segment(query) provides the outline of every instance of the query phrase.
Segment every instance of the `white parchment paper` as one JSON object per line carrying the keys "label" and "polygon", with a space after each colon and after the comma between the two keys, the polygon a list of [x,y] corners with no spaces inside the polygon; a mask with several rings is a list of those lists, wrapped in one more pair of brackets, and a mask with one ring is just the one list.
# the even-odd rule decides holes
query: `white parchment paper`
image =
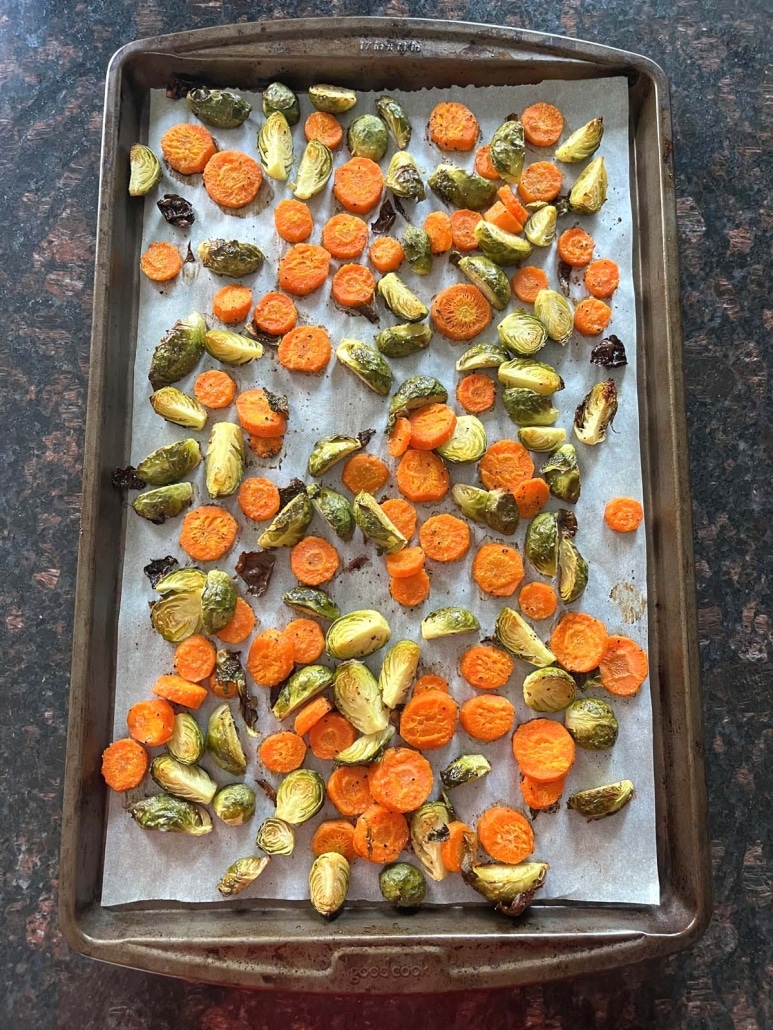
{"label": "white parchment paper", "polygon": [[[633,229],[629,188],[628,101],[624,78],[527,86],[395,92],[408,111],[414,131],[410,149],[426,177],[439,161],[448,159],[472,169],[474,154],[442,155],[424,138],[429,112],[442,99],[464,100],[478,116],[484,142],[508,114],[541,99],[558,104],[566,119],[564,137],[591,118],[602,114],[606,129],[600,152],[607,160],[610,198],[597,216],[561,219],[558,231],[579,222],[595,236],[596,255],[615,259],[622,272],[609,329],[624,340],[630,364],[611,372],[620,392],[619,415],[606,443],[594,448],[575,442],[571,429],[574,410],[592,384],[610,374],[587,361],[593,341],[578,336],[564,348],[550,342],[538,357],[555,365],[567,384],[555,399],[563,426],[577,447],[583,485],[576,511],[580,528],[575,541],[590,564],[590,585],[574,608],[604,619],[611,633],[622,633],[647,646],[645,533],[614,535],[602,523],[604,503],[616,495],[642,496],[636,375],[636,323],[631,264]],[[584,902],[658,903],[651,706],[648,681],[634,699],[606,697],[620,720],[620,739],[609,753],[578,752],[564,795],[626,777],[636,782],[636,798],[621,814],[593,824],[566,810],[537,815],[535,856],[551,864],[542,897]],[[245,827],[229,828],[215,818],[215,831],[201,839],[143,831],[127,816],[126,803],[157,791],[150,778],[130,796],[111,796],[101,903],[115,905],[142,900],[221,901],[214,884],[234,859],[252,853],[256,829],[272,808],[259,787],[256,817]],[[259,362],[231,371],[241,389],[260,384],[289,397],[291,415],[283,455],[267,463],[251,457],[247,475],[266,475],[281,486],[304,473],[313,441],[331,432],[353,434],[372,425],[379,431],[368,450],[387,458],[383,429],[387,404],[333,361],[324,377],[306,377],[284,371],[269,350]],[[212,236],[256,242],[268,256],[262,271],[246,279],[256,298],[276,287],[277,259],[289,248],[273,231],[272,203],[292,194],[287,184],[266,180],[254,204],[229,214],[210,201],[198,175],[185,180],[167,169],[157,193],[145,199],[143,250],[152,241],[169,240],[184,249]],[[178,542],[180,519],[157,527],[128,513],[115,688],[115,737],[125,736],[127,708],[148,696],[156,676],[172,670],[173,647],[150,630],[147,605],[154,595],[141,569],[150,560],[171,553],[187,564]],[[470,606],[479,616],[483,635],[490,633],[502,602],[483,596],[471,579],[471,560],[478,545],[493,536],[484,526],[472,525],[473,547],[464,561],[448,566],[427,562],[433,579],[430,600],[413,612],[390,601],[383,561],[358,538],[343,545],[316,514],[310,532],[333,539],[345,563],[365,553],[371,561],[358,571],[339,573],[329,590],[343,612],[371,606],[385,612],[394,640],[419,637],[418,622],[431,610],[450,603]],[[142,280],[133,401],[134,419],[131,458],[135,464],[157,446],[190,435],[152,413],[147,376],[152,351],[167,328],[194,309],[210,314],[213,294],[227,281],[201,268],[195,280],[161,285]],[[484,752],[493,766],[489,777],[453,792],[458,817],[472,824],[486,807],[499,802],[524,810],[509,736],[488,745],[475,742],[460,729],[450,745],[429,755],[436,772],[462,752]],[[311,835],[321,820],[338,814],[328,802],[319,815],[298,830],[295,855],[276,858],[242,897],[306,899]],[[372,341],[375,330],[399,321],[382,309],[380,328],[342,313],[331,302],[327,286],[297,303],[302,323],[326,325],[334,345],[344,336]],[[436,334],[428,351],[392,362],[396,384],[417,371],[433,374],[448,386],[452,404],[457,375],[453,364],[466,345],[454,345]],[[422,671],[443,672],[460,704],[475,693],[457,674],[458,657],[474,640],[469,636],[422,642]],[[253,604],[262,626],[285,626],[295,615],[281,604],[281,594],[293,584],[287,551],[282,549],[268,593]],[[195,121],[184,101],[172,102],[159,90],[151,94],[149,145],[159,155],[161,134],[180,120]],[[193,202],[197,217],[189,232],[168,226],[155,205],[163,192],[178,192]],[[213,133],[222,147],[256,154],[256,132],[262,119],[259,96],[252,95],[253,113],[240,129]],[[441,255],[429,276],[419,279],[406,265],[400,272],[424,301],[461,276]],[[260,529],[243,518],[234,496],[221,502],[241,523],[240,538],[219,566],[232,572],[240,551],[254,549]],[[377,866],[358,860],[353,866],[350,899],[379,899]],[[456,875],[429,885],[429,903],[478,900]],[[516,434],[500,403],[482,416],[490,441]],[[521,684],[530,667],[520,662],[504,692],[515,704],[519,722],[535,716],[523,703]],[[330,188],[309,203],[316,220],[312,243],[337,207]],[[529,262],[546,268],[552,288],[558,288],[555,245],[534,252]],[[259,688],[261,737],[280,728],[268,710],[268,692]],[[245,783],[267,775],[255,759],[256,741],[241,732],[250,761]],[[443,206],[429,191],[424,203],[406,206],[419,226],[428,212]],[[312,106],[301,96],[302,117],[294,132],[297,161],[304,145],[302,125]],[[372,96],[362,93],[354,110],[341,117],[346,126],[359,113],[373,111]],[[474,465],[451,468],[453,481],[476,483]],[[202,466],[193,477],[197,504],[208,503]],[[449,499],[440,504],[420,506],[420,519],[456,508]],[[205,356],[194,374],[176,385],[190,393],[196,373],[219,365]],[[568,189],[585,165],[560,165]],[[196,714],[202,726],[219,700],[211,697]],[[554,150],[528,148],[526,161],[549,159]],[[206,759],[202,762],[221,785],[233,780]],[[563,609],[536,628],[546,640]],[[342,490],[339,464],[323,480]],[[330,767],[308,753],[307,765],[326,774]],[[574,301],[586,295],[580,279],[571,286]],[[479,339],[496,340],[497,312],[493,324]],[[507,541],[523,547],[524,526]],[[236,420],[234,408],[210,417]],[[376,674],[383,651],[367,661]],[[343,147],[336,154],[336,166],[349,158]],[[392,232],[399,236],[403,225],[399,216]],[[383,493],[399,496],[392,481]],[[205,449],[209,426],[198,435]],[[245,660],[250,640],[240,647]]]}

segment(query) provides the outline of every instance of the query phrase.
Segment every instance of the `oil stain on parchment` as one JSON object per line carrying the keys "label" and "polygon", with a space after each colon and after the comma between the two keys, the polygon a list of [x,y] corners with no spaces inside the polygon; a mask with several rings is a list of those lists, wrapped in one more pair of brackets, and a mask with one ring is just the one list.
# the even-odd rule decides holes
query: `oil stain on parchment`
{"label": "oil stain on parchment", "polygon": [[610,593],[610,597],[619,607],[623,623],[633,623],[643,616],[646,611],[647,605],[646,598],[632,583],[622,581],[615,584]]}

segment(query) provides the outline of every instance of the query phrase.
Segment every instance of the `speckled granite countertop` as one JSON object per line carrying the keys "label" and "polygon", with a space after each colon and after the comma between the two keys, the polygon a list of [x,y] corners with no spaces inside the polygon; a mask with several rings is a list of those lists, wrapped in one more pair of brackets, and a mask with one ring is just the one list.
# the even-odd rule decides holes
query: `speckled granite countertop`
{"label": "speckled granite countertop", "polygon": [[[534,10],[503,0],[322,4],[291,0],[284,6],[244,0],[52,0],[44,4],[5,0],[0,6],[1,124],[0,193],[4,218],[0,255],[4,326],[0,372],[3,460],[0,464],[4,731],[0,737],[0,911],[0,1026],[5,1030],[249,1030],[273,1027],[302,1030],[353,1026],[389,1030],[410,1023],[429,1027],[631,1030],[649,1027],[760,1030],[773,1025],[771,993],[771,800],[773,737],[769,680],[771,539],[771,405],[765,337],[773,327],[769,284],[771,97],[765,55],[769,57],[770,9],[765,0],[726,4],[715,0],[652,0],[636,5],[617,0],[545,0]],[[546,987],[436,997],[319,999],[287,994],[256,994],[190,985],[91,962],[69,952],[58,932],[56,916],[58,846],[80,494],[104,72],[111,54],[123,43],[142,36],[264,17],[363,13],[489,21],[592,39],[645,54],[663,66],[672,84],[687,396],[715,899],[715,916],[705,937],[686,955]]]}

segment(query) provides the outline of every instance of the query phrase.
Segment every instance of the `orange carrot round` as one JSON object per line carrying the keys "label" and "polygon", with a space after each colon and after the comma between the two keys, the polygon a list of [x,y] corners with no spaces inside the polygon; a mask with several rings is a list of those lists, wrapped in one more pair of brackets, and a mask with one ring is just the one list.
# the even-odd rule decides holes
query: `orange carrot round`
{"label": "orange carrot round", "polygon": [[227,324],[235,324],[247,319],[253,307],[253,297],[250,288],[240,284],[229,284],[218,290],[213,299],[212,307],[213,313],[218,319]]}
{"label": "orange carrot round", "polygon": [[604,512],[604,520],[607,526],[614,531],[620,533],[634,532],[641,525],[644,515],[643,507],[639,501],[633,498],[625,497],[616,497],[607,502]]}
{"label": "orange carrot round", "polygon": [[518,299],[524,303],[533,304],[539,292],[549,287],[549,280],[544,270],[535,266],[523,266],[514,275],[511,282],[513,292]]}
{"label": "orange carrot round", "polygon": [[580,227],[575,227],[566,230],[560,234],[557,243],[557,251],[560,259],[572,267],[581,267],[589,264],[592,258],[595,242],[590,234]]}
{"label": "orange carrot round", "polygon": [[253,313],[253,322],[258,330],[273,336],[281,336],[293,329],[297,321],[297,309],[291,298],[277,292],[268,292],[258,302]]}
{"label": "orange carrot round", "polygon": [[499,174],[493,164],[491,158],[491,149],[490,145],[484,145],[477,150],[475,160],[475,170],[478,175],[488,180],[494,181],[500,178]]}
{"label": "orange carrot round", "polygon": [[147,753],[140,743],[130,738],[123,738],[112,743],[103,751],[102,758],[101,773],[108,786],[115,791],[122,792],[135,788],[141,783],[147,771],[149,760]]}
{"label": "orange carrot round", "polygon": [[472,577],[481,590],[493,597],[510,597],[523,579],[524,571],[523,561],[519,552],[514,548],[501,543],[491,542],[482,544],[474,556],[472,567]]}
{"label": "orange carrot round", "polygon": [[198,709],[207,696],[207,689],[195,683],[187,681],[178,675],[161,675],[155,682],[152,688],[152,693],[168,701],[193,709]]}
{"label": "orange carrot round", "polygon": [[479,644],[471,647],[464,652],[460,660],[459,668],[462,676],[474,688],[484,690],[494,690],[505,686],[514,669],[514,662],[506,652],[499,648],[486,644]]}
{"label": "orange carrot round", "polygon": [[174,667],[177,674],[187,680],[194,682],[200,682],[206,679],[213,673],[216,663],[216,649],[213,643],[205,636],[201,634],[194,634],[179,643],[176,648],[174,658]]}
{"label": "orange carrot round", "polygon": [[172,127],[163,134],[160,143],[163,155],[170,167],[181,174],[189,175],[203,172],[209,161],[215,154],[217,149],[211,133],[202,125],[194,123],[182,123]]}
{"label": "orange carrot round", "polygon": [[552,782],[566,776],[575,760],[575,745],[573,739],[562,724],[546,718],[538,718],[519,725],[514,734],[512,744],[514,756],[523,774],[539,782]]}
{"label": "orange carrot round", "polygon": [[545,480],[538,477],[521,481],[516,487],[513,493],[518,509],[520,517],[524,519],[530,519],[536,516],[543,508],[549,499],[550,493],[548,485]]}
{"label": "orange carrot round", "polygon": [[496,861],[511,864],[516,864],[526,859],[534,851],[534,833],[530,822],[514,809],[499,805],[487,809],[480,817],[477,824],[478,839],[488,854]]}
{"label": "orange carrot round", "polygon": [[554,629],[550,641],[550,648],[559,663],[569,672],[589,672],[596,668],[604,657],[608,644],[608,635],[604,623],[587,614],[580,612],[569,612],[564,615]]}
{"label": "orange carrot round", "polygon": [[416,531],[418,514],[412,504],[402,498],[391,498],[381,503],[381,507],[384,512],[408,542],[412,539]]}
{"label": "orange carrot round", "polygon": [[522,231],[524,223],[515,218],[512,214],[501,201],[497,201],[488,209],[484,213],[484,220],[499,227],[504,231],[513,234],[517,234]]}
{"label": "orange carrot round", "polygon": [[406,743],[420,750],[434,750],[444,747],[454,737],[458,716],[458,705],[454,698],[442,691],[430,690],[417,695],[413,695],[405,705],[401,714],[399,733]]}
{"label": "orange carrot round", "polygon": [[525,225],[529,217],[529,213],[517,197],[510,185],[505,184],[497,190],[497,197],[511,215],[521,226]]}
{"label": "orange carrot round", "polygon": [[368,250],[369,259],[375,268],[382,273],[386,273],[397,270],[404,259],[404,251],[400,242],[392,237],[384,236],[373,241]]}
{"label": "orange carrot round", "polygon": [[531,479],[534,473],[535,467],[528,450],[518,441],[510,439],[502,439],[491,444],[480,461],[478,468],[481,479],[487,490],[502,489],[513,492],[523,480]]}
{"label": "orange carrot round", "polygon": [[279,686],[293,671],[293,645],[278,629],[270,628],[264,630],[253,640],[248,656],[246,666],[250,674],[258,685],[266,687]]}
{"label": "orange carrot round", "polygon": [[396,480],[400,493],[410,501],[416,503],[428,503],[442,500],[448,492],[450,485],[449,474],[441,458],[431,451],[423,451],[409,447],[401,459],[396,472]]}
{"label": "orange carrot round", "polygon": [[421,755],[409,748],[395,747],[387,749],[381,760],[370,766],[368,778],[369,789],[374,800],[389,810],[403,813],[415,811],[428,799],[433,787],[433,773],[429,762]]}
{"label": "orange carrot round", "polygon": [[605,302],[591,296],[581,301],[574,310],[574,327],[580,333],[586,336],[599,335],[608,325],[612,316],[611,310]]}
{"label": "orange carrot round", "polygon": [[428,134],[431,141],[443,151],[470,151],[474,149],[479,135],[478,121],[472,111],[464,104],[452,101],[438,103],[431,112],[428,127]]}
{"label": "orange carrot round", "polygon": [[238,396],[236,400],[237,417],[244,430],[256,437],[270,438],[285,435],[287,417],[280,411],[274,411],[264,390],[260,388],[255,388],[243,391]]}
{"label": "orange carrot round", "polygon": [[429,597],[431,584],[428,574],[424,569],[410,576],[400,577],[390,577],[389,584],[389,591],[392,598],[404,607],[415,607],[423,602]]}
{"label": "orange carrot round", "polygon": [[450,221],[454,248],[464,252],[478,249],[478,242],[474,232],[475,228],[482,219],[482,215],[478,212],[467,209],[460,209],[453,212],[450,217]]}
{"label": "orange carrot round", "polygon": [[374,298],[376,285],[372,273],[366,266],[354,263],[343,265],[338,269],[333,277],[331,285],[331,294],[334,300],[340,305],[347,308],[355,308],[371,304]]}
{"label": "orange carrot round", "polygon": [[472,373],[463,377],[456,386],[456,399],[466,411],[473,414],[478,414],[493,408],[496,400],[496,385],[490,377],[480,373]]}
{"label": "orange carrot round", "polygon": [[323,760],[333,760],[339,753],[353,744],[357,737],[357,732],[353,725],[340,713],[332,711],[325,715],[311,727],[308,733],[310,748],[316,757]]}
{"label": "orange carrot round", "polygon": [[489,742],[499,739],[510,731],[515,719],[515,709],[511,702],[505,697],[495,694],[485,694],[468,699],[462,706],[460,712],[460,723],[465,732],[474,739],[484,742]]}
{"label": "orange carrot round", "polygon": [[424,522],[419,531],[419,540],[426,556],[432,560],[443,563],[458,561],[466,554],[470,547],[471,537],[469,526],[464,520],[450,514],[444,513],[431,517]]}
{"label": "orange carrot round", "polygon": [[268,771],[281,774],[285,774],[297,770],[302,766],[305,759],[307,749],[306,744],[302,737],[292,731],[280,731],[269,736],[264,739],[258,749],[258,757]]}
{"label": "orange carrot round", "polygon": [[521,122],[523,126],[526,140],[534,146],[543,147],[553,146],[559,139],[563,130],[564,121],[560,110],[553,105],[543,102],[538,102],[526,108],[521,115]]}
{"label": "orange carrot round", "polygon": [[294,244],[303,242],[309,238],[313,231],[313,219],[307,204],[295,199],[287,198],[280,201],[274,210],[274,225],[279,236],[287,242]]}
{"label": "orange carrot round", "polygon": [[211,199],[222,207],[233,209],[244,207],[256,197],[261,187],[263,176],[260,164],[247,154],[235,150],[219,151],[211,157],[204,169],[203,177],[206,190]]}
{"label": "orange carrot round", "polygon": [[389,470],[383,461],[375,455],[363,453],[359,453],[352,456],[345,462],[341,476],[343,484],[355,495],[363,491],[374,494],[384,486],[389,478]]}
{"label": "orange carrot round", "polygon": [[217,636],[222,642],[234,645],[241,643],[249,637],[256,624],[256,617],[252,608],[243,598],[237,597],[235,613],[226,625],[217,631]]}
{"label": "orange carrot round", "polygon": [[391,457],[401,457],[409,447],[411,436],[411,424],[407,417],[398,417],[389,436],[388,448],[388,452]]}
{"label": "orange carrot round", "polygon": [[315,111],[308,116],[304,125],[304,135],[308,141],[317,140],[332,150],[338,149],[343,139],[343,126],[331,113]]}
{"label": "orange carrot round", "polygon": [[369,232],[368,225],[363,219],[348,213],[340,213],[333,216],[327,221],[322,230],[322,246],[335,258],[345,260],[356,258],[362,254],[367,244]]}
{"label": "orange carrot round", "polygon": [[441,857],[443,864],[448,872],[457,873],[461,870],[465,847],[465,836],[472,832],[468,825],[459,821],[453,821],[448,824],[449,837],[441,843]]}
{"label": "orange carrot round", "polygon": [[585,285],[591,295],[599,299],[607,299],[611,297],[619,286],[620,276],[618,265],[614,261],[607,259],[598,259],[587,265],[584,278]]}
{"label": "orange carrot round", "polygon": [[319,696],[314,698],[301,708],[296,715],[293,728],[295,733],[301,736],[305,736],[314,725],[325,715],[332,710],[332,704],[325,696]]}
{"label": "orange carrot round", "polygon": [[518,603],[524,615],[533,620],[540,621],[551,617],[557,609],[557,597],[553,588],[548,584],[540,582],[531,582],[522,587],[519,596]]}
{"label": "orange carrot round", "polygon": [[311,845],[312,852],[316,857],[328,853],[337,853],[343,856],[350,863],[356,859],[357,855],[353,845],[354,827],[351,823],[344,819],[326,820],[320,823],[312,836]]}
{"label": "orange carrot round", "polygon": [[423,228],[430,240],[432,254],[437,255],[449,251],[453,245],[453,237],[450,219],[447,213],[442,211],[432,211],[424,219]]}
{"label": "orange carrot round", "polygon": [[274,457],[281,452],[284,442],[284,436],[264,437],[253,435],[248,436],[248,444],[253,453],[259,458],[264,459],[269,459]]}
{"label": "orange carrot round", "polygon": [[315,536],[306,536],[297,544],[292,547],[290,554],[290,566],[293,573],[300,583],[310,586],[318,586],[331,580],[338,570],[340,559],[336,548],[323,538]]}
{"label": "orange carrot round", "polygon": [[320,626],[313,619],[305,618],[298,618],[290,622],[284,630],[285,637],[291,640],[293,649],[293,659],[296,664],[309,664],[317,661],[324,651],[324,634]]}
{"label": "orange carrot round", "polygon": [[209,688],[215,696],[229,700],[238,696],[238,685],[232,681],[219,680],[216,675],[212,675],[208,682]]}
{"label": "orange carrot round", "polygon": [[454,341],[465,341],[470,340],[479,334],[490,324],[492,315],[490,305],[481,291],[474,285],[467,283],[456,283],[441,290],[432,301],[430,317],[435,327],[441,334]]}
{"label": "orange carrot round", "polygon": [[236,384],[229,374],[221,370],[210,370],[198,375],[195,381],[193,390],[194,396],[201,404],[211,409],[223,409],[229,407],[233,402],[236,395]]}
{"label": "orange carrot round", "polygon": [[369,771],[367,766],[341,766],[331,773],[326,786],[328,799],[343,816],[359,816],[374,803],[369,786]]}
{"label": "orange carrot round", "polygon": [[451,408],[445,404],[437,402],[423,405],[410,413],[409,420],[411,431],[410,446],[415,449],[422,450],[433,450],[440,447],[451,439],[456,427],[457,417]]}
{"label": "orange carrot round", "polygon": [[277,357],[281,365],[288,370],[311,375],[318,374],[324,370],[333,354],[329,334],[323,326],[304,325],[296,327],[285,333],[277,349]]}
{"label": "orange carrot round", "polygon": [[646,652],[630,638],[613,634],[608,639],[607,649],[599,664],[599,669],[602,686],[612,694],[625,697],[636,694],[648,675],[648,658]]}
{"label": "orange carrot round", "polygon": [[130,735],[133,739],[146,746],[154,747],[161,746],[173,736],[175,713],[169,702],[160,697],[135,703],[129,710],[127,717],[127,725]]}
{"label": "orange carrot round", "polygon": [[413,686],[412,695],[417,696],[429,690],[439,690],[445,693],[450,693],[449,684],[445,678],[437,674],[429,673],[425,673],[416,679]]}
{"label": "orange carrot round", "polygon": [[393,812],[374,802],[357,819],[353,841],[353,847],[358,856],[378,864],[385,864],[395,861],[408,843],[409,835],[408,824],[403,813]]}
{"label": "orange carrot round", "polygon": [[386,567],[391,578],[406,578],[417,574],[424,568],[426,555],[422,547],[405,547],[400,551],[386,557]]}
{"label": "orange carrot round", "polygon": [[140,262],[141,271],[152,281],[165,282],[175,278],[182,269],[183,259],[178,249],[173,244],[165,242],[155,242],[150,244],[142,256]]}
{"label": "orange carrot round", "polygon": [[249,477],[241,483],[237,496],[239,506],[244,514],[253,521],[266,521],[273,518],[278,512],[280,508],[280,494],[274,483],[263,477]]}
{"label": "orange carrot round", "polygon": [[524,170],[518,185],[518,190],[525,203],[544,202],[549,202],[557,197],[561,190],[563,178],[561,170],[549,162],[536,162],[527,166]]}
{"label": "orange carrot round", "polygon": [[186,514],[183,520],[179,540],[180,546],[193,560],[205,562],[217,561],[224,556],[234,543],[238,532],[238,524],[228,511],[215,505],[204,505],[192,510]]}
{"label": "orange carrot round", "polygon": [[292,246],[279,263],[278,280],[281,289],[295,296],[306,296],[322,286],[326,280],[329,271],[330,255],[324,248],[313,244],[302,243]]}
{"label": "orange carrot round", "polygon": [[380,200],[384,184],[384,179],[378,164],[368,158],[362,157],[354,157],[335,170],[333,192],[335,197],[347,211],[357,214],[364,214],[376,207]]}
{"label": "orange carrot round", "polygon": [[534,811],[539,811],[551,808],[558,803],[563,792],[566,781],[566,777],[543,783],[525,775],[521,777],[520,788],[525,804]]}

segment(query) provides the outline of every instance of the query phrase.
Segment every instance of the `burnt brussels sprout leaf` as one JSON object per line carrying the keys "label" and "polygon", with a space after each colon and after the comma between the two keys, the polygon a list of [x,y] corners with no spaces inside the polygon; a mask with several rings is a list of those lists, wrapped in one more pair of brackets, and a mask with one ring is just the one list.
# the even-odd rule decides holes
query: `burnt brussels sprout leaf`
{"label": "burnt brussels sprout leaf", "polygon": [[203,88],[203,84],[198,80],[188,76],[174,74],[169,78],[166,88],[166,99],[177,100],[184,99],[192,89]]}
{"label": "burnt brussels sprout leaf", "polygon": [[258,719],[258,708],[257,697],[250,693],[239,653],[234,651],[217,650],[215,675],[218,682],[235,683],[238,692],[240,712],[244,721],[248,733],[252,736],[257,736],[256,728]]}
{"label": "burnt brussels sprout leaf", "polygon": [[178,560],[170,554],[162,558],[152,560],[143,568],[143,572],[147,577],[154,588],[157,583],[172,571],[178,564]]}
{"label": "burnt brussels sprout leaf", "polygon": [[306,493],[306,484],[295,476],[287,486],[278,488],[280,500],[280,509],[285,507],[292,500],[300,494]]}
{"label": "burnt brussels sprout leaf", "polygon": [[370,229],[376,234],[383,234],[388,232],[396,220],[396,212],[389,200],[385,200],[379,209],[379,213],[375,221],[371,223]]}
{"label": "burnt brussels sprout leaf", "polygon": [[167,194],[161,200],[157,201],[157,206],[167,222],[179,228],[187,228],[191,226],[196,218],[194,210],[189,201],[176,194]]}
{"label": "burnt brussels sprout leaf", "polygon": [[128,466],[125,468],[116,468],[111,479],[112,484],[115,488],[120,489],[140,490],[144,489],[146,485],[145,481],[138,476],[135,466]]}
{"label": "burnt brussels sprout leaf", "polygon": [[274,569],[276,558],[275,553],[268,551],[241,552],[235,567],[235,571],[247,586],[248,593],[257,597],[264,595],[268,588]]}
{"label": "burnt brussels sprout leaf", "polygon": [[611,334],[592,349],[590,357],[590,363],[609,368],[614,368],[627,365],[627,358],[624,344],[616,335]]}

